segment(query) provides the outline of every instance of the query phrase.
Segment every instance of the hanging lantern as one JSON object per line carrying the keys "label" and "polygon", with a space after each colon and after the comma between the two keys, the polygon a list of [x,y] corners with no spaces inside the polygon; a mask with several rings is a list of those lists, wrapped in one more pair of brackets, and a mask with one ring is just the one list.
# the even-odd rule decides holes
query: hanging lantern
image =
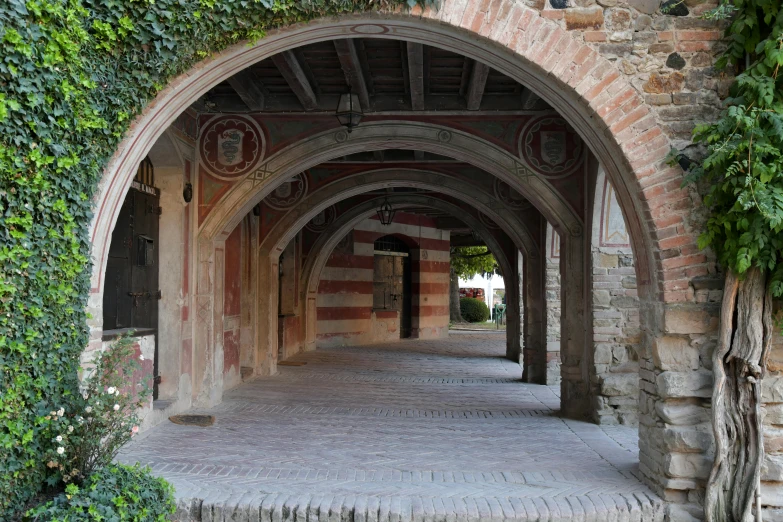
{"label": "hanging lantern", "polygon": [[183,192],[183,198],[186,203],[190,203],[193,197],[193,187],[191,183],[187,182],[184,187]]}
{"label": "hanging lantern", "polygon": [[352,129],[358,125],[363,115],[358,95],[352,93],[350,87],[348,92],[341,95],[337,106],[336,115],[340,124],[346,127],[348,133],[352,132]]}
{"label": "hanging lantern", "polygon": [[383,205],[377,210],[377,214],[381,223],[384,225],[390,225],[394,218],[396,212],[389,203],[388,200],[385,200]]}

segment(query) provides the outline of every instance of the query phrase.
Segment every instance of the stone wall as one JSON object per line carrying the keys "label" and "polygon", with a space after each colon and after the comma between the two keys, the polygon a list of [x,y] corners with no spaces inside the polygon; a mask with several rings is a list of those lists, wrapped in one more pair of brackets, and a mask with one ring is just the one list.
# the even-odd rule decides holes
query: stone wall
{"label": "stone wall", "polygon": [[561,382],[560,359],[561,325],[561,287],[560,264],[560,238],[551,225],[547,224],[546,240],[545,295],[546,317],[546,384],[558,386]]}
{"label": "stone wall", "polygon": [[764,443],[765,457],[761,475],[762,504],[768,507],[764,515],[764,520],[774,521],[783,520],[783,339],[779,335],[772,347],[767,366],[767,372],[762,383],[762,390],[764,429]]}

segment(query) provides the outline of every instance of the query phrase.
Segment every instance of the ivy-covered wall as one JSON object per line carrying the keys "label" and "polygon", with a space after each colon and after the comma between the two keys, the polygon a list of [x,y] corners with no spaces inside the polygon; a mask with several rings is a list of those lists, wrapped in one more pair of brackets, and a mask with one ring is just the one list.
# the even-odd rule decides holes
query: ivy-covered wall
{"label": "ivy-covered wall", "polygon": [[264,30],[326,15],[388,7],[401,1],[397,0],[50,0],[6,0],[0,4],[0,513],[2,519],[22,507],[47,483],[56,484],[60,478],[45,464],[54,447],[49,412],[68,407],[77,390],[78,360],[88,340],[85,309],[89,287],[90,260],[87,235],[96,183],[131,121],[168,81],[212,53],[239,41],[263,38]]}

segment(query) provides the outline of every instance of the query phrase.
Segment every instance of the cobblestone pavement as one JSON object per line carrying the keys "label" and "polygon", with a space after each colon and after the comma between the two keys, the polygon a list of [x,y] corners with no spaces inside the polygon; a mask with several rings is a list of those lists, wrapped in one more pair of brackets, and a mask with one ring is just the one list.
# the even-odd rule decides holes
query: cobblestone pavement
{"label": "cobblestone pavement", "polygon": [[515,519],[529,521],[578,521],[663,520],[662,502],[637,479],[637,436],[634,428],[600,426],[558,418],[558,389],[520,383],[520,366],[503,358],[505,337],[496,333],[454,332],[447,341],[404,341],[394,344],[326,349],[295,356],[292,360],[307,362],[305,366],[281,367],[278,376],[257,379],[227,393],[219,406],[205,411],[217,417],[215,426],[207,428],[182,426],[167,422],[147,431],[123,450],[119,460],[149,464],[154,472],[176,485],[180,520],[349,521],[353,522],[456,521]]}

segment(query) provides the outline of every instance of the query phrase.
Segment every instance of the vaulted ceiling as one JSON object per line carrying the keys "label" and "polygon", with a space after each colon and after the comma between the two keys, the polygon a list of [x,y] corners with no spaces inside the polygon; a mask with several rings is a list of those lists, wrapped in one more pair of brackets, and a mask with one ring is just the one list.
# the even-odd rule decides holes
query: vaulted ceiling
{"label": "vaulted ceiling", "polygon": [[200,112],[271,112],[334,111],[340,95],[351,89],[358,95],[364,112],[431,111],[536,111],[549,109],[548,105],[523,85],[483,64],[458,54],[431,46],[402,41],[367,38],[357,38],[319,42],[281,53],[253,65],[214,87],[193,106]]}

